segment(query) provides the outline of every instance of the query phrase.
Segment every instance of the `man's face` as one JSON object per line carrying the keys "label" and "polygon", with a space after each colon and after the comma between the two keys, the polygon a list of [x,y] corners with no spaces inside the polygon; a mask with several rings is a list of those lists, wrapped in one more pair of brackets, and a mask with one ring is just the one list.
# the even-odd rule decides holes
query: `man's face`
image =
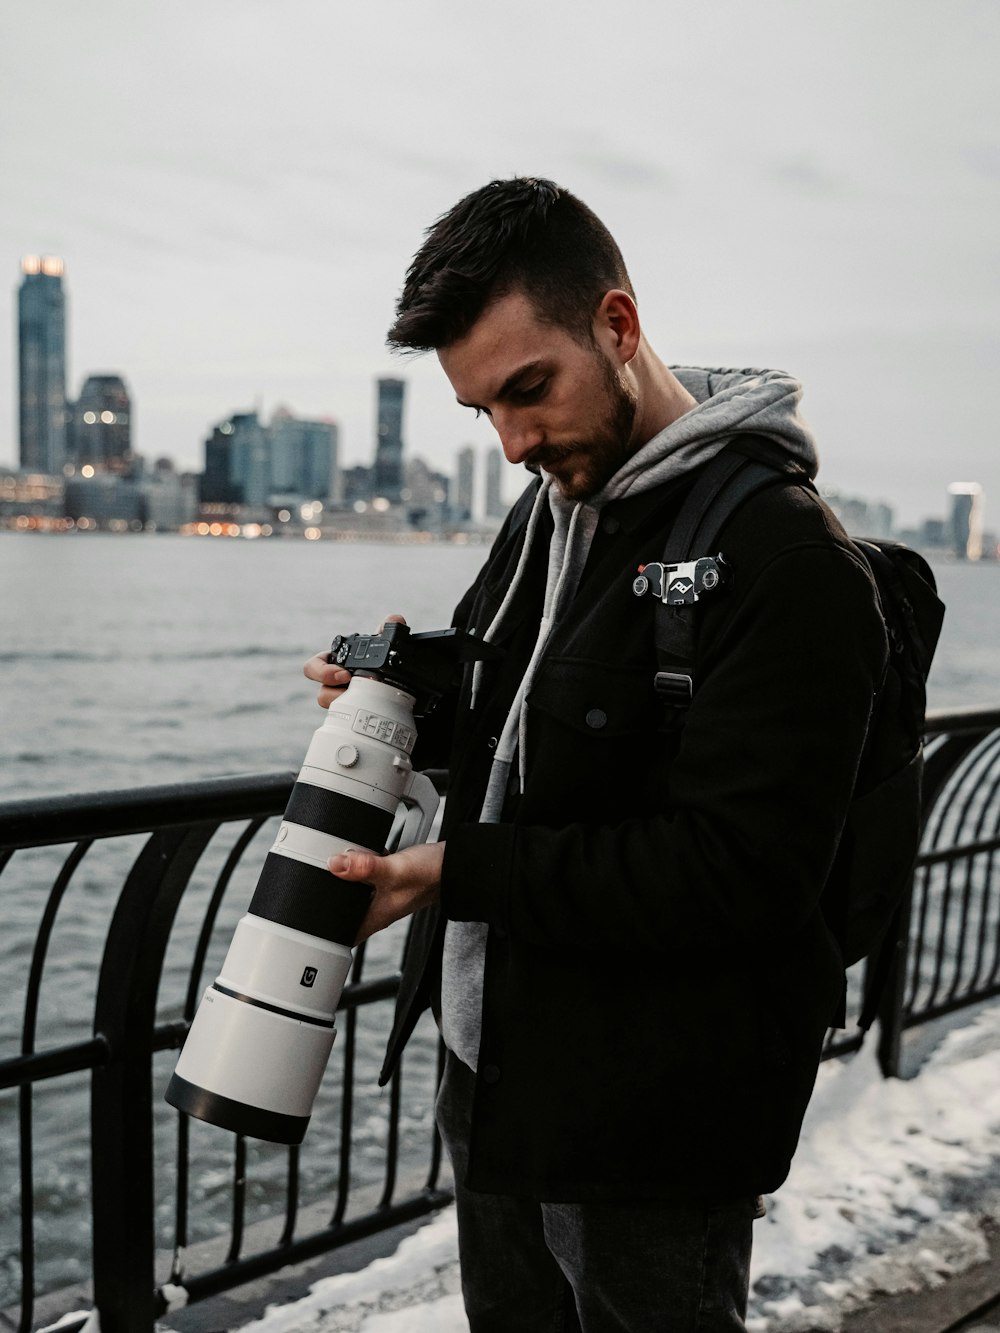
{"label": "man's face", "polygon": [[439,360],[461,403],[489,416],[509,462],[538,466],[551,475],[562,494],[572,500],[585,499],[598,492],[637,448],[633,437],[637,395],[620,368],[599,345],[579,341],[566,330],[541,321],[527,297],[515,291],[490,304],[464,338],[438,351]]}

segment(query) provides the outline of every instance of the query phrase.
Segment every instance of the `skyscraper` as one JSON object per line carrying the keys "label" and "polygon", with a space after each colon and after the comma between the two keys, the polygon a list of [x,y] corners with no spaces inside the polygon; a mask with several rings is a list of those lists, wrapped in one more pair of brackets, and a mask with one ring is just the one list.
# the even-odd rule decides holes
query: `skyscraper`
{"label": "skyscraper", "polygon": [[456,459],[456,490],[454,512],[455,519],[460,522],[467,522],[472,519],[474,503],[475,467],[475,452],[472,446],[466,446],[458,452]]}
{"label": "skyscraper", "polygon": [[502,496],[502,481],[503,455],[501,447],[493,446],[488,450],[486,461],[485,515],[488,519],[501,518],[507,513]]}
{"label": "skyscraper", "polygon": [[312,500],[338,500],[340,495],[338,456],[338,425],[332,420],[308,420],[297,418],[287,407],[281,407],[272,414],[269,430],[272,446],[272,486],[275,493],[295,495]]}
{"label": "skyscraper", "polygon": [[266,505],[271,491],[271,441],[268,432],[260,423],[257,412],[234,413],[229,419],[215,426],[205,445],[205,468],[201,485],[201,501],[261,507]]}
{"label": "skyscraper", "polygon": [[132,460],[131,434],[132,412],[128,390],[122,377],[110,374],[90,375],[85,382],[79,398],[72,408],[68,452],[76,467],[91,465],[97,470],[123,474],[130,471]]}
{"label": "skyscraper", "polygon": [[231,422],[234,429],[231,439],[231,463],[232,475],[242,490],[242,504],[257,508],[266,505],[271,489],[271,443],[266,430],[260,422],[256,411],[232,414]]}
{"label": "skyscraper", "polygon": [[22,280],[18,295],[20,462],[22,469],[57,474],[66,462],[66,437],[65,295],[62,282],[63,262],[51,256],[27,256],[22,262]]}
{"label": "skyscraper", "polygon": [[950,524],[954,555],[960,559],[979,560],[982,554],[982,544],[984,497],[981,486],[974,482],[955,482],[948,486],[948,493],[952,498]]}
{"label": "skyscraper", "polygon": [[402,423],[405,387],[405,381],[391,378],[382,378],[377,381],[377,429],[373,484],[374,495],[395,503],[400,503],[403,484],[403,456]]}
{"label": "skyscraper", "polygon": [[427,531],[439,531],[448,517],[449,479],[442,474],[432,470],[422,458],[410,458],[405,461],[405,484],[404,497],[406,501],[408,522],[415,528]]}

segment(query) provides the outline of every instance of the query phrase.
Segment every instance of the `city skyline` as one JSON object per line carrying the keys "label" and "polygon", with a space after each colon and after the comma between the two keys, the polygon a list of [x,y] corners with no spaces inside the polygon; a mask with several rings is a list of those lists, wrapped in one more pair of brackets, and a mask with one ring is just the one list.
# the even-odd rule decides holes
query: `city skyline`
{"label": "city skyline", "polygon": [[[71,344],[64,262],[59,256],[31,255],[22,258],[17,304],[18,461],[23,472],[91,477],[98,471],[130,475],[135,463],[141,472],[154,461],[132,446],[133,405],[123,376],[115,373],[88,374],[76,400],[67,392],[67,363]],[[251,409],[232,409],[207,429],[201,462],[183,470],[200,477],[203,500],[265,504],[268,494],[297,494],[340,503],[342,490],[339,422],[327,413],[319,420],[302,419],[284,403],[276,405],[266,426],[260,398]],[[404,457],[403,419],[407,380],[381,375],[375,379],[376,403],[371,463],[356,463],[353,470],[370,473],[370,493],[396,506],[407,497],[403,474],[411,462],[424,463],[419,456]],[[466,459],[475,453],[473,446],[462,445],[455,454],[456,484],[465,490],[466,517],[497,517],[504,478],[496,465],[483,484],[483,504],[471,498],[472,484]],[[495,465],[502,454],[497,444],[478,447]],[[156,466],[167,461],[175,471],[184,468],[175,455],[157,455]]]}
{"label": "city skyline", "polygon": [[67,294],[63,282],[65,267],[60,257],[31,255],[22,261],[17,303],[19,470],[0,469],[0,526],[23,531],[177,531],[256,535],[296,529],[301,517],[305,535],[316,539],[332,520],[340,534],[346,524],[444,536],[502,517],[499,500],[501,451],[496,444],[488,449],[486,471],[477,487],[477,448],[465,445],[455,456],[455,478],[434,471],[418,456],[404,457],[404,419],[407,381],[391,376],[376,379],[376,423],[371,464],[341,468],[337,421],[304,419],[282,403],[265,421],[260,403],[252,410],[231,412],[211,426],[203,446],[203,469],[181,473],[169,456],[150,460],[133,447],[134,406],[122,374],[89,373],[76,400],[67,394]]}
{"label": "city skyline", "polygon": [[[390,22],[370,9],[205,0],[195,29],[176,13],[99,0],[86,13],[42,0],[11,0],[0,45],[0,113],[12,130],[0,146],[0,247],[6,303],[23,253],[62,255],[72,287],[74,344],[67,363],[73,392],[88,372],[119,371],[140,407],[138,449],[197,468],[204,428],[222,412],[290,402],[306,417],[337,416],[344,462],[369,460],[373,426],[372,381],[404,373],[408,381],[408,449],[440,467],[465,443],[489,444],[491,428],[458,408],[433,356],[400,362],[382,342],[407,264],[426,226],[468,189],[513,172],[549,175],[572,188],[602,216],[623,246],[651,343],[668,362],[783,366],[805,383],[804,412],[819,437],[824,483],[894,503],[905,522],[933,509],[954,477],[978,479],[988,495],[1000,494],[1000,460],[987,387],[1000,347],[995,236],[1000,232],[1000,169],[994,145],[1000,95],[994,73],[1000,12],[975,0],[959,0],[945,12],[896,0],[820,0],[806,11],[790,0],[751,11],[732,0],[701,8],[627,0],[616,14],[615,57],[601,36],[607,18],[559,0],[541,10],[513,0],[501,16],[442,0],[393,10]],[[16,459],[13,311],[0,319],[0,462]]]}
{"label": "city skyline", "polygon": [[[454,474],[435,473],[419,455],[405,456],[404,423],[407,380],[379,375],[376,379],[375,428],[371,463],[342,467],[338,423],[331,416],[308,421],[281,403],[266,423],[260,401],[251,410],[230,412],[212,426],[203,446],[203,468],[184,474],[197,481],[201,504],[246,506],[256,510],[323,501],[335,509],[402,507],[420,517],[436,512],[462,524],[503,517],[504,453],[498,445],[460,447],[454,458]],[[67,328],[63,262],[60,257],[29,255],[22,260],[18,304],[19,452],[23,470],[67,475],[66,512],[86,515],[86,488],[78,482],[105,473],[119,473],[124,483],[140,483],[149,460],[131,447],[133,408],[123,377],[115,374],[88,375],[76,401],[66,394]],[[897,524],[895,509],[886,500],[848,495],[831,486],[820,487],[850,534],[884,538],[901,535],[918,546],[950,546],[972,560],[997,557],[997,535],[984,526],[986,495],[980,482],[952,482],[947,486],[947,514],[925,514],[905,528]],[[105,491],[106,520],[116,515],[119,502],[135,514],[141,506],[138,489],[127,484],[122,492]],[[176,460],[160,457],[152,475],[176,474]],[[411,491],[413,466],[418,469],[416,502]],[[478,455],[485,455],[485,469],[477,466]]]}

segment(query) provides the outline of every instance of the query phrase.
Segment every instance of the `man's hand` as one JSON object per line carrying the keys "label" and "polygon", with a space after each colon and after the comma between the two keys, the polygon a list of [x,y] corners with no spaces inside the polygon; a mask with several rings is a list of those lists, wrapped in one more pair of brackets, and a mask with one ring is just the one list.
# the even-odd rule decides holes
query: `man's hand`
{"label": "man's hand", "polygon": [[323,652],[315,655],[304,664],[303,670],[306,677],[319,683],[322,687],[317,697],[318,704],[323,708],[329,708],[332,702],[343,694],[351,679],[351,673],[329,662],[327,653]]}
{"label": "man's hand", "polygon": [[328,860],[328,867],[333,874],[346,880],[367,882],[375,886],[375,893],[358,935],[359,943],[398,920],[438,901],[445,843],[416,844],[391,855],[381,856],[365,851],[351,851],[334,855]]}
{"label": "man's hand", "polygon": [[[350,683],[351,673],[329,662],[327,652],[321,652],[312,657],[304,664],[303,671],[306,677],[319,683],[322,687],[317,697],[318,705],[326,710],[341,695]],[[377,632],[381,633],[387,623],[406,623],[404,616],[397,614],[393,614],[386,617]]]}

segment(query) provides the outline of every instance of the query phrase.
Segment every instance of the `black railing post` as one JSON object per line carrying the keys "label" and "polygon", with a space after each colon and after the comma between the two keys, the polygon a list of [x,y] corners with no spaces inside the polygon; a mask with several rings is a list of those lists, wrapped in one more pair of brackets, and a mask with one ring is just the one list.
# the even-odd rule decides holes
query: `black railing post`
{"label": "black railing post", "polygon": [[111,1061],[94,1070],[92,1080],[92,1197],[94,1299],[103,1333],[146,1333],[154,1328],[155,1250],[153,1146],[152,1065],[157,993],[165,950],[177,906],[198,859],[215,830],[214,824],[158,831],[150,836],[131,870],[117,904],[107,938],[98,985],[94,1028],[110,1045]]}
{"label": "black railing post", "polygon": [[897,940],[879,1007],[878,1018],[879,1031],[876,1053],[883,1078],[899,1077],[904,1023],[904,1010],[908,965],[912,908],[913,880],[912,875],[909,892],[900,907]]}

